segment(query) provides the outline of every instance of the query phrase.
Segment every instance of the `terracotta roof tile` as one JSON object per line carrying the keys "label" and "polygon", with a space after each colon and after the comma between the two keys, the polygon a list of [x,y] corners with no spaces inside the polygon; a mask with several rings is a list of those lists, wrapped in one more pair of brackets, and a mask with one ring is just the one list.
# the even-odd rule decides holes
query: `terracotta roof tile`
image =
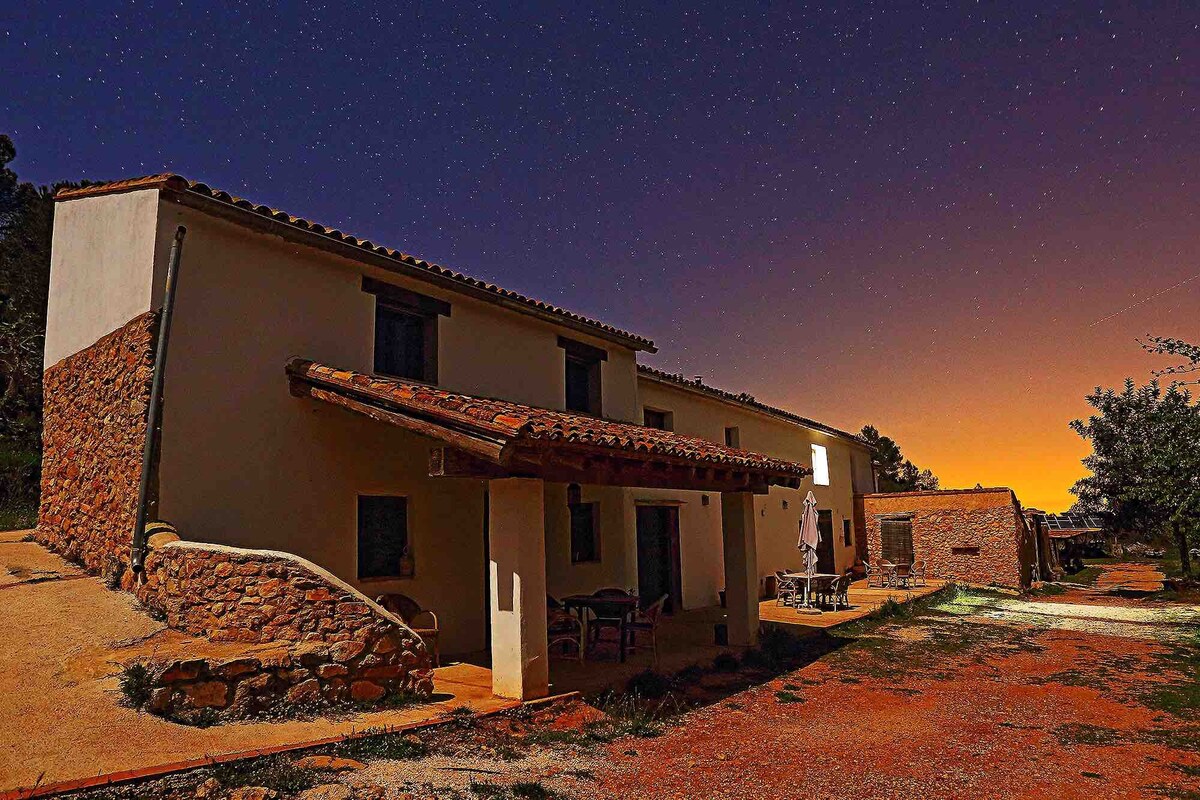
{"label": "terracotta roof tile", "polygon": [[722,445],[708,440],[643,426],[521,404],[509,401],[465,395],[410,381],[343,370],[301,359],[293,359],[286,368],[292,378],[335,391],[346,391],[404,412],[416,413],[449,425],[467,426],[476,432],[502,437],[509,441],[564,443],[604,448],[642,456],[660,456],[701,465],[760,472],[782,477],[801,478],[811,473],[804,465]]}
{"label": "terracotta roof tile", "polygon": [[60,190],[54,198],[60,201],[153,188],[183,192],[244,210],[308,232],[317,234],[401,263],[407,266],[506,300],[539,312],[559,317],[593,330],[602,337],[615,338],[636,349],[656,351],[654,343],[649,339],[602,322],[478,279],[417,257],[287,213],[234,195],[173,173],[150,176]]}

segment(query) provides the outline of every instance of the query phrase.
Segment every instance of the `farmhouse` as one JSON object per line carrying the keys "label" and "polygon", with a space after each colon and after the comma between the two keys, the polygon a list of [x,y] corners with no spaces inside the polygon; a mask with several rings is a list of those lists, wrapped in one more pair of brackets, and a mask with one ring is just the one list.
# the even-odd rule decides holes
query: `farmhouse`
{"label": "farmhouse", "polygon": [[[39,539],[163,606],[170,624],[226,640],[357,641],[362,630],[347,619],[385,618],[371,597],[402,595],[438,615],[436,649],[445,655],[490,649],[494,691],[507,697],[534,698],[548,692],[547,598],[616,587],[665,600],[668,611],[713,606],[724,593],[730,644],[751,644],[758,632],[758,605],[766,575],[801,566],[796,544],[804,496],[813,491],[820,511],[823,569],[845,571],[856,559],[854,495],[873,491],[869,449],[855,436],[756,401],[638,365],[638,355],[657,351],[648,339],[385,247],[173,175],[161,175],[64,191],[57,198],[45,357],[45,450]],[[179,253],[158,431],[147,424],[169,265]],[[147,518],[171,521],[184,541],[146,548],[134,531],[144,478]],[[403,661],[416,670],[430,655],[414,651]],[[143,466],[148,436],[158,441]]]}

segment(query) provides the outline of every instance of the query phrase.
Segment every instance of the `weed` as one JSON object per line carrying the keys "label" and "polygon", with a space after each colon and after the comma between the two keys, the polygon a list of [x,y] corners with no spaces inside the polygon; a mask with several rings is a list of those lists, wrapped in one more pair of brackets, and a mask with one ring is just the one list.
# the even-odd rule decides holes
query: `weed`
{"label": "weed", "polygon": [[549,790],[539,782],[519,782],[513,784],[510,788],[511,794],[517,798],[525,798],[528,800],[548,800],[554,796],[554,793]]}
{"label": "weed", "polygon": [[649,669],[636,674],[629,679],[626,685],[626,692],[651,699],[658,699],[664,697],[671,691],[672,683],[667,676]]}
{"label": "weed", "polygon": [[119,688],[123,697],[123,704],[130,708],[141,710],[149,702],[153,685],[154,676],[146,665],[139,662],[133,662],[123,665],[119,680]]}
{"label": "weed", "polygon": [[454,707],[449,713],[450,722],[457,727],[465,729],[470,729],[478,726],[478,717],[475,711],[466,705]]}
{"label": "weed", "polygon": [[394,732],[383,732],[375,733],[368,730],[364,736],[353,738],[347,737],[333,746],[333,753],[338,756],[358,760],[406,760],[422,758],[427,754],[428,748],[419,738],[412,734],[402,734]]}
{"label": "weed", "polygon": [[705,672],[704,668],[698,664],[691,664],[680,669],[674,675],[675,681],[680,684],[685,685],[694,683],[698,681],[704,676]]}
{"label": "weed", "polygon": [[1081,744],[1095,746],[1108,746],[1122,741],[1123,735],[1120,731],[1110,728],[1078,723],[1069,723],[1055,727],[1054,732],[1061,742],[1068,744]]}
{"label": "weed", "polygon": [[778,702],[783,703],[801,703],[805,702],[805,699],[791,691],[787,690],[780,690],[775,693],[775,696]]}
{"label": "weed", "polygon": [[485,797],[502,798],[506,793],[504,787],[490,782],[481,782],[472,780],[469,785],[469,790],[475,795],[479,797]]}
{"label": "weed", "polygon": [[230,762],[217,765],[213,768],[213,775],[224,787],[262,786],[287,795],[299,793],[316,785],[318,781],[313,771],[296,767],[293,763],[294,755],[280,754]]}

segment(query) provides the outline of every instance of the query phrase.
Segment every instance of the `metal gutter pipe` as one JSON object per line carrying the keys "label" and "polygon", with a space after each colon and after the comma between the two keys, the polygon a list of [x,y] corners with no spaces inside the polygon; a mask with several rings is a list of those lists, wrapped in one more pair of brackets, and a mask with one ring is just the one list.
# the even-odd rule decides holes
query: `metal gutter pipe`
{"label": "metal gutter pipe", "polygon": [[161,438],[161,418],[162,396],[169,340],[179,268],[186,228],[182,225],[177,227],[169,256],[164,299],[154,363],[140,478],[137,510],[131,548],[131,566],[135,574],[143,571],[146,546],[146,528],[149,512],[149,498],[152,468]]}

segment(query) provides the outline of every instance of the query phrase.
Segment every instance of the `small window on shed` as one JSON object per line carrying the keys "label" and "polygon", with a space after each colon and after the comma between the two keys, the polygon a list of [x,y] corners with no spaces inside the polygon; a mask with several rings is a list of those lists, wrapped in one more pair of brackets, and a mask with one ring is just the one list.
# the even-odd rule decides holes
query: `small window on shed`
{"label": "small window on shed", "polygon": [[407,512],[407,498],[395,496],[373,496],[361,495],[358,499],[358,534],[357,543],[358,575],[360,579],[405,577],[405,571],[402,565],[408,555],[409,544]]}

